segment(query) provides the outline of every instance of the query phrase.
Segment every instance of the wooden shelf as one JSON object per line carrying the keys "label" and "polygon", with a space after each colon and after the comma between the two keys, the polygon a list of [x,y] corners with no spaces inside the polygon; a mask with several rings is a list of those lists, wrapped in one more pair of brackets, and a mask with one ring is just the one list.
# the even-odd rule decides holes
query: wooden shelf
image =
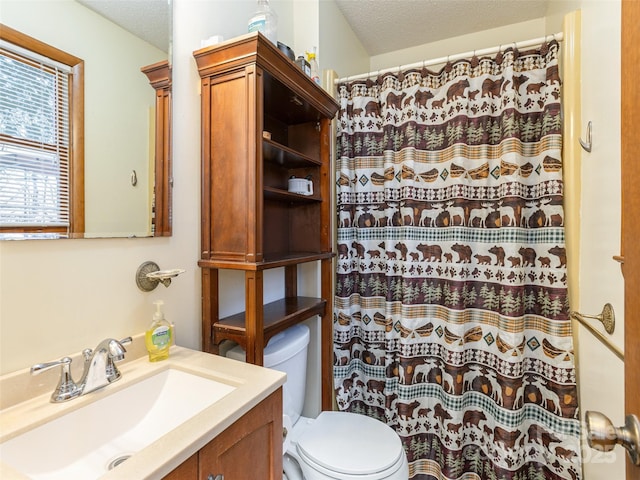
{"label": "wooden shelf", "polygon": [[316,252],[299,252],[279,255],[271,257],[261,262],[242,262],[211,260],[199,260],[198,265],[203,268],[238,270],[257,271],[289,266],[294,266],[300,264],[309,262],[330,259],[336,255],[332,252],[314,253]]}
{"label": "wooden shelf", "polygon": [[321,162],[295,150],[279,143],[269,139],[263,139],[263,156],[265,161],[289,168],[300,168],[320,166]]}
{"label": "wooden shelf", "polygon": [[282,189],[266,186],[264,188],[264,198],[268,200],[282,201],[286,202],[303,203],[307,203],[322,202],[321,198],[315,195],[308,195],[308,196],[295,193],[292,193]]}
{"label": "wooden shelf", "polygon": [[[327,301],[319,298],[307,297],[291,297],[281,299],[264,305],[264,339],[265,345],[271,337],[293,325],[316,315],[325,315]],[[213,325],[214,343],[218,344],[225,339],[232,340],[246,348],[246,338],[245,311],[222,319]]]}

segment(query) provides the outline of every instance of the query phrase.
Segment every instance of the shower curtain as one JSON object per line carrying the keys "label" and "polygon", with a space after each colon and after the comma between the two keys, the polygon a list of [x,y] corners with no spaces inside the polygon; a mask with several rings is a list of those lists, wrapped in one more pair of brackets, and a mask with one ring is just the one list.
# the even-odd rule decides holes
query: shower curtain
{"label": "shower curtain", "polygon": [[581,476],[577,392],[566,282],[561,151],[561,94],[558,70],[558,43],[554,41],[527,52],[510,48],[492,57],[463,59],[434,72],[422,68],[339,85],[337,184],[338,259],[334,318],[334,376],[337,408],[374,417],[392,426],[402,439],[413,479],[577,479]]}

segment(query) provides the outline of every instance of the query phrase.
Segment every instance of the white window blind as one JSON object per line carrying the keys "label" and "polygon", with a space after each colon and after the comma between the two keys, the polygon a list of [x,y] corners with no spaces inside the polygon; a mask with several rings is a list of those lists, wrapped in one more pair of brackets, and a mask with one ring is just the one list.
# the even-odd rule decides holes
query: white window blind
{"label": "white window blind", "polygon": [[70,176],[69,167],[70,145],[69,136],[70,112],[69,97],[70,68],[20,48],[4,43],[0,45],[0,227],[70,227]]}

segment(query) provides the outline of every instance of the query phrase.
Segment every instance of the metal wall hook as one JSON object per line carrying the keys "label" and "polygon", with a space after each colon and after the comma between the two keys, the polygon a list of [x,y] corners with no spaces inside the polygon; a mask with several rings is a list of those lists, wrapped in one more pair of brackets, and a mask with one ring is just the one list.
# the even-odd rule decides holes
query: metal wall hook
{"label": "metal wall hook", "polygon": [[578,312],[574,311],[570,312],[571,317],[575,318],[580,321],[584,323],[585,318],[595,319],[601,322],[604,327],[605,331],[609,334],[613,334],[615,330],[615,315],[613,307],[610,303],[606,303],[603,308],[602,312],[598,315],[592,315],[582,314]]}
{"label": "metal wall hook", "polygon": [[592,151],[592,121],[589,121],[587,125],[587,138],[586,142],[582,140],[582,138],[579,139],[580,144],[585,151],[590,152]]}

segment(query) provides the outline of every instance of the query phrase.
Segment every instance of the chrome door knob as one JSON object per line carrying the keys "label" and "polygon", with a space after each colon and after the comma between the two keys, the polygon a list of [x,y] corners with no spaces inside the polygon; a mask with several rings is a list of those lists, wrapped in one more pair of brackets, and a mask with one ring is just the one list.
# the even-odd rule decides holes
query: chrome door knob
{"label": "chrome door knob", "polygon": [[625,425],[621,427],[615,427],[609,418],[599,412],[587,411],[585,415],[587,434],[587,440],[590,447],[600,451],[606,452],[610,451],[618,444],[624,447],[635,465],[640,465],[640,422],[636,416],[632,414],[625,417]]}

